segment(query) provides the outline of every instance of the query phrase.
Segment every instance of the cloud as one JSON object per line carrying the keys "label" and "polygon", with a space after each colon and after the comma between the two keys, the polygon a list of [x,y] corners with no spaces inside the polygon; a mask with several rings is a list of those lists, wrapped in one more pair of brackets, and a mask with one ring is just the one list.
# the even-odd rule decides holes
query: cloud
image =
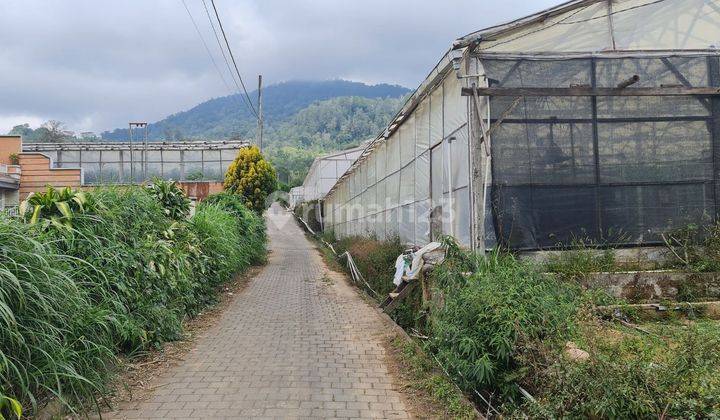
{"label": "cloud", "polygon": [[[0,2],[0,39],[4,40],[0,54],[0,93],[0,131],[6,131],[13,125],[25,122],[33,124],[51,118],[65,121],[71,129],[100,131],[125,126],[128,120],[154,121],[208,99],[229,94],[214,68],[180,0],[126,0],[122,1],[66,0],[61,2],[42,0]],[[295,79],[323,79],[344,78],[369,82],[399,83],[414,89],[456,38],[472,31],[550,6],[553,2],[542,0],[531,6],[520,0],[497,2],[470,0],[425,1],[335,0],[215,0],[240,68],[249,88],[254,89],[256,74],[263,73],[266,84]],[[230,80],[211,29],[201,0],[185,0],[226,78]]]}

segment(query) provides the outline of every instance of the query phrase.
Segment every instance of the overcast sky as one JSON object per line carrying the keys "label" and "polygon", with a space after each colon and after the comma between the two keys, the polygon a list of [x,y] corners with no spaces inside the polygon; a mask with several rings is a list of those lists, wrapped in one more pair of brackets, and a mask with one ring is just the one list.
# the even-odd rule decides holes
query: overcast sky
{"label": "overcast sky", "polygon": [[[156,121],[172,113],[188,109],[202,101],[229,93],[213,65],[180,0],[5,0],[0,3],[0,134],[17,124],[30,123],[33,128],[49,118],[64,121],[70,130],[98,132],[124,126],[131,120]],[[455,39],[470,32],[549,7],[560,0],[455,0],[435,1],[401,0],[215,0],[243,76],[254,89],[257,73],[263,73],[266,85],[296,79],[322,80],[340,78],[374,83],[387,82],[415,88]],[[185,0],[219,64],[224,65],[201,0]]]}

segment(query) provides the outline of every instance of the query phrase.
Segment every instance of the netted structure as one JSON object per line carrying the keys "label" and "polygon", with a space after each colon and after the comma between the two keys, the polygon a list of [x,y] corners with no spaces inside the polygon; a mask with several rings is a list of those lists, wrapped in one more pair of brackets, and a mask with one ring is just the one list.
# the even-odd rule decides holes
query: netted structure
{"label": "netted structure", "polygon": [[579,240],[611,245],[654,244],[662,241],[661,234],[675,227],[716,221],[720,188],[720,6],[720,0],[595,0],[570,2],[517,21],[480,31],[458,40],[404,106],[385,132],[375,139],[326,197],[325,226],[340,236],[361,234],[398,235],[405,243],[421,245],[444,235],[453,235],[464,245],[482,250],[500,243],[512,249],[542,249],[570,245]]}
{"label": "netted structure", "polygon": [[150,142],[145,145],[141,143],[115,142],[29,143],[22,146],[24,152],[39,152],[50,157],[55,168],[82,168],[83,184],[135,183],[156,177],[184,181],[222,181],[227,168],[236,156],[239,149],[250,145],[243,141],[189,141],[185,142]]}

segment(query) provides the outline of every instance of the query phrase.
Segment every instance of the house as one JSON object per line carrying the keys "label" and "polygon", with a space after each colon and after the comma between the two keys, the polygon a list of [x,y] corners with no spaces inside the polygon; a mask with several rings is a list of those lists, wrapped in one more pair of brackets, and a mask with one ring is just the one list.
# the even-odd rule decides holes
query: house
{"label": "house", "polygon": [[480,30],[456,40],[394,118],[330,190],[324,200],[325,228],[340,236],[375,235],[380,239],[397,236],[406,244],[421,245],[451,234],[464,246],[481,251],[500,244],[513,250],[532,250],[571,246],[578,239],[604,245],[632,246],[662,243],[662,232],[692,223],[709,223],[717,219],[720,192],[720,0],[574,0],[515,21]]}

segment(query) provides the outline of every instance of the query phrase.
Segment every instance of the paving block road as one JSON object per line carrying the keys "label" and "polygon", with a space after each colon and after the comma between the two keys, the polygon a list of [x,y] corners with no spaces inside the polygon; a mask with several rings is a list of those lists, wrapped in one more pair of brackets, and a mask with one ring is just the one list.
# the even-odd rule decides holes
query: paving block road
{"label": "paving block road", "polygon": [[116,411],[104,414],[102,418],[129,419],[276,418],[408,418],[405,401],[389,373],[382,341],[389,328],[387,321],[348,284],[344,277],[328,269],[318,252],[295,222],[291,215],[276,204],[266,213],[270,252],[268,263],[235,298],[215,326],[202,335],[182,362],[160,375],[153,393],[143,400],[120,403]]}

